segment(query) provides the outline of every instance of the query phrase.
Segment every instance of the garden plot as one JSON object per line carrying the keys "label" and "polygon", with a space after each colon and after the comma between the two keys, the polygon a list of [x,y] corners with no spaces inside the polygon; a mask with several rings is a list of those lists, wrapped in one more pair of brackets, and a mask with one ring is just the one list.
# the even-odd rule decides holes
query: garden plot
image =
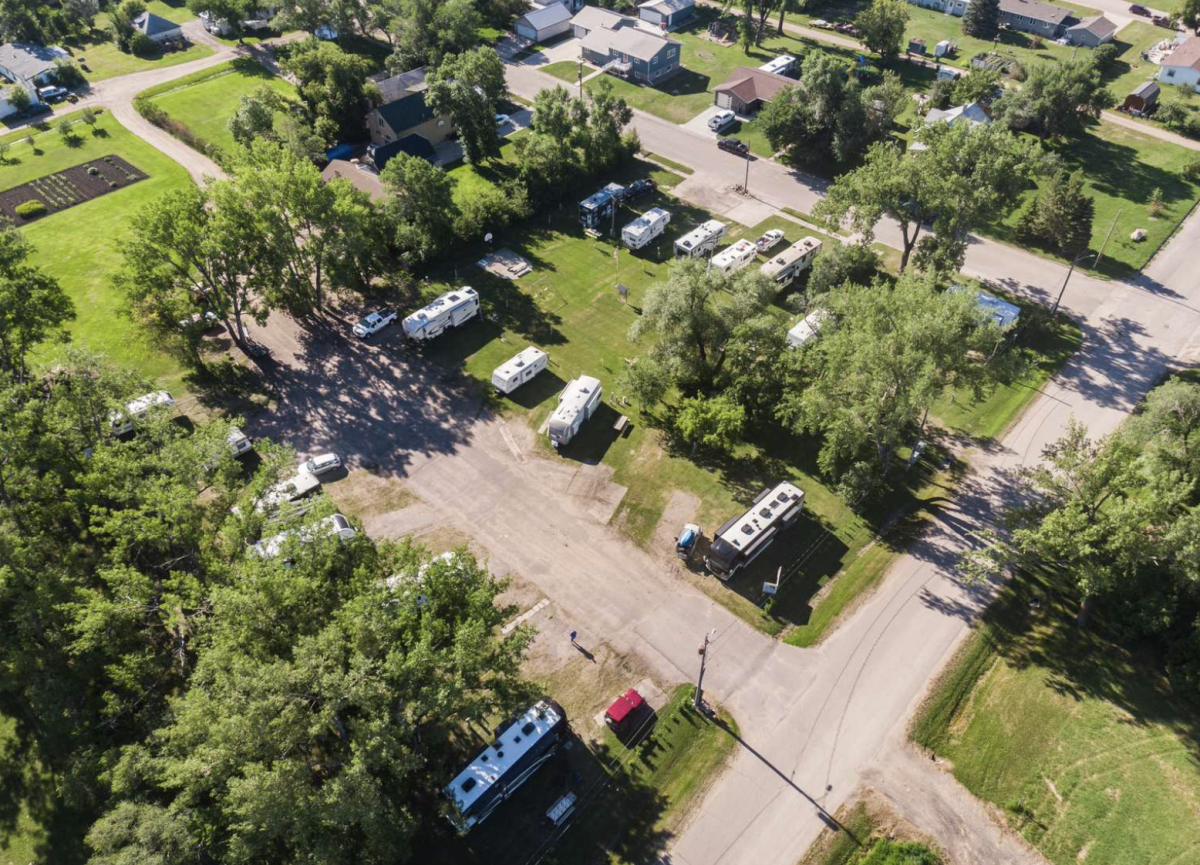
{"label": "garden plot", "polygon": [[[36,179],[0,193],[0,212],[19,226],[49,214],[60,212],[143,180],[148,176],[119,156],[108,155]],[[22,206],[32,201],[41,202],[45,209],[31,214]]]}

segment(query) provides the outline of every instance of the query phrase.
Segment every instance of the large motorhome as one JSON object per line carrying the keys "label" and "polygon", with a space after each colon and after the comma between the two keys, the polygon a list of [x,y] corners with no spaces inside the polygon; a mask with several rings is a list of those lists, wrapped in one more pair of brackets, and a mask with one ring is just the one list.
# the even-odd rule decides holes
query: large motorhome
{"label": "large motorhome", "polygon": [[802,238],[774,256],[760,267],[760,273],[773,280],[780,289],[790,285],[798,275],[811,266],[822,245],[820,241],[810,236]]}
{"label": "large motorhome", "polygon": [[550,700],[542,700],[518,717],[510,720],[497,731],[495,742],[484,749],[445,789],[445,795],[455,804],[457,813],[450,818],[462,834],[486,819],[504,801],[511,796],[546,762],[555,754],[568,729],[566,715],[561,706]]}
{"label": "large motorhome", "polygon": [[441,295],[428,305],[405,318],[402,325],[406,337],[412,340],[421,341],[436,337],[445,331],[459,326],[477,315],[480,307],[478,293],[470,286]]}
{"label": "large motorhome", "polygon": [[602,390],[600,380],[589,376],[581,376],[568,383],[559,396],[557,407],[549,419],[548,432],[552,444],[556,447],[564,446],[572,440],[582,426],[595,412],[601,404]]}
{"label": "large motorhome", "polygon": [[709,220],[675,241],[675,255],[677,259],[699,257],[715,249],[726,232],[726,225],[716,220]]}
{"label": "large motorhome", "polygon": [[780,532],[796,523],[803,509],[805,493],[793,484],[785,481],[760,493],[747,512],[730,520],[719,528],[704,560],[707,570],[722,580],[728,580],[740,569],[749,564],[771,544]]}
{"label": "large motorhome", "polygon": [[759,71],[770,73],[783,76],[788,76],[797,68],[797,58],[790,55],[781,55],[774,58],[770,61],[758,67]]}
{"label": "large motorhome", "polygon": [[115,435],[122,436],[132,432],[136,423],[141,419],[157,408],[168,409],[174,409],[175,403],[169,392],[163,391],[156,391],[144,395],[127,403],[123,411],[113,411],[109,417],[110,427]]}
{"label": "large motorhome", "polygon": [[491,381],[498,391],[505,394],[510,393],[545,369],[548,362],[548,354],[542,350],[531,346],[524,349],[512,358],[494,370]]}
{"label": "large motorhome", "polygon": [[819,335],[822,323],[829,318],[830,313],[826,310],[817,310],[810,314],[788,331],[786,338],[786,343],[789,348],[798,348]]}
{"label": "large motorhome", "polygon": [[757,257],[757,247],[751,240],[742,239],[711,257],[711,269],[728,276],[740,271]]}
{"label": "large motorhome", "polygon": [[670,221],[670,213],[658,207],[649,210],[641,216],[624,226],[622,230],[622,244],[632,250],[641,249],[654,239],[662,235]]}
{"label": "large motorhome", "polygon": [[596,230],[602,226],[604,220],[612,218],[615,211],[620,205],[624,197],[625,187],[615,183],[610,183],[601,190],[585,199],[579,204],[580,220],[582,227],[586,229]]}

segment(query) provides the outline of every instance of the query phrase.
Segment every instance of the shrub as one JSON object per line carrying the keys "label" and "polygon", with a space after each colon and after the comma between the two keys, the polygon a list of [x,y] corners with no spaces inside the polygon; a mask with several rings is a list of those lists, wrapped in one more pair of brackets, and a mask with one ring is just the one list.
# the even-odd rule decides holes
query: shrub
{"label": "shrub", "polygon": [[137,56],[147,56],[156,53],[159,49],[159,45],[152,39],[140,32],[135,32],[129,39],[129,52]]}
{"label": "shrub", "polygon": [[94,166],[89,166],[87,169],[87,173],[92,176],[98,175],[98,169]]}
{"label": "shrub", "polygon": [[85,83],[84,75],[76,63],[68,58],[60,58],[55,61],[54,78],[58,84],[69,89],[81,86]]}
{"label": "shrub", "polygon": [[15,209],[16,214],[21,217],[27,219],[42,215],[47,212],[47,208],[45,204],[38,200],[30,200],[17,205]]}
{"label": "shrub", "polygon": [[1186,180],[1194,182],[1200,180],[1200,156],[1195,157],[1181,169],[1181,176]]}
{"label": "shrub", "polygon": [[1112,43],[1108,43],[1099,46],[1092,51],[1092,61],[1099,68],[1103,70],[1108,69],[1120,53],[1118,46]]}
{"label": "shrub", "polygon": [[65,139],[69,138],[73,135],[72,122],[64,118],[56,124],[56,129],[60,135]]}
{"label": "shrub", "polygon": [[864,244],[844,244],[834,240],[826,240],[812,267],[807,288],[810,295],[825,293],[847,281],[865,285],[874,277],[879,265],[879,257],[873,248]]}

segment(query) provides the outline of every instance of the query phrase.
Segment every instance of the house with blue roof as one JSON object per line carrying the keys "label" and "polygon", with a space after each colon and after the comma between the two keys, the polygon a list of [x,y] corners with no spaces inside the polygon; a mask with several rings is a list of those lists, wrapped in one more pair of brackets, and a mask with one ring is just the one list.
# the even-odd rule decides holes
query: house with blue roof
{"label": "house with blue roof", "polygon": [[379,91],[380,98],[367,115],[367,124],[370,140],[369,152],[378,169],[399,152],[409,153],[436,162],[436,147],[450,136],[455,129],[450,118],[436,115],[426,103],[425,94],[427,88],[424,67],[389,77],[376,77],[373,82]]}

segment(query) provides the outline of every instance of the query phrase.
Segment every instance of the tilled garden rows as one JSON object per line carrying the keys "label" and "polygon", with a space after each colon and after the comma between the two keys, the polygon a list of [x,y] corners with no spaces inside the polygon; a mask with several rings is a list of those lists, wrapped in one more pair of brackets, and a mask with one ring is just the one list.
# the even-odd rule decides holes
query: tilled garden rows
{"label": "tilled garden rows", "polygon": [[[19,226],[47,215],[61,211],[125,187],[149,177],[119,156],[107,155],[37,179],[0,193],[0,213]],[[46,207],[46,213],[30,217],[22,217],[15,212],[18,206],[30,200],[41,201]]]}

